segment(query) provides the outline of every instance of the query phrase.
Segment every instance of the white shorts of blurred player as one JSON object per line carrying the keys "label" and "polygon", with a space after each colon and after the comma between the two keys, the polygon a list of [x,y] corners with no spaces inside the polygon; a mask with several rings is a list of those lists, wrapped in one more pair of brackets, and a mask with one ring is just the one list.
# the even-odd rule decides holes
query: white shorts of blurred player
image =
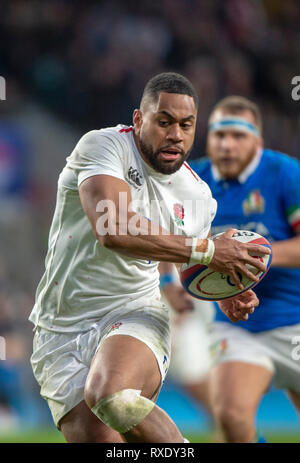
{"label": "white shorts of blurred player", "polygon": [[213,320],[215,311],[213,304],[209,302],[194,299],[194,310],[181,315],[177,314],[171,309],[171,361],[168,374],[168,378],[183,386],[189,384],[195,384],[204,380],[209,372],[212,365],[210,354],[210,343],[211,345],[210,334],[211,324]]}
{"label": "white shorts of blurred player", "polygon": [[90,330],[80,333],[61,333],[49,331],[38,327],[35,332],[31,362],[34,374],[41,387],[41,395],[47,401],[57,428],[61,418],[84,399],[84,388],[86,380],[93,357],[105,339],[117,335],[127,335],[135,337],[147,345],[153,352],[157,360],[163,382],[169,366],[170,352],[169,310],[163,303],[146,299],[144,308],[136,308],[137,301],[133,302],[131,311],[128,303],[125,314],[123,309],[113,311],[98,322],[93,324]]}
{"label": "white shorts of blurred player", "polygon": [[299,346],[295,345],[296,340],[300,341],[300,324],[281,327],[272,330],[256,333],[252,333],[238,326],[233,326],[225,322],[217,322],[213,324],[211,352],[212,358],[214,365],[225,362],[244,362],[262,366],[273,373],[273,383],[275,387],[282,389],[291,389],[300,394],[300,373]]}

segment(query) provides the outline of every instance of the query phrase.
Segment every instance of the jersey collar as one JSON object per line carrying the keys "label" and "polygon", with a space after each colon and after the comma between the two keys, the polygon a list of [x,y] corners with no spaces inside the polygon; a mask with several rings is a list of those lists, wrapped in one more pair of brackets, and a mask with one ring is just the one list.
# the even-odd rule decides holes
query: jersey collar
{"label": "jersey collar", "polygon": [[[263,150],[259,149],[256,154],[252,160],[240,174],[237,178],[237,179],[241,184],[245,183],[250,176],[256,169],[260,161],[262,154]],[[216,182],[223,180],[222,176],[217,168],[214,164],[211,165],[212,175],[213,177]]]}

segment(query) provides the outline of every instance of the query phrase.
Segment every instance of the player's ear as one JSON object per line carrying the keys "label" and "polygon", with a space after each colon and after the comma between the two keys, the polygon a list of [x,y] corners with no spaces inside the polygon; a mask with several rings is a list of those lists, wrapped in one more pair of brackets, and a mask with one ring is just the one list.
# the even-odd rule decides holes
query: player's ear
{"label": "player's ear", "polygon": [[258,149],[262,149],[264,145],[264,141],[262,137],[259,137],[257,140],[257,147]]}
{"label": "player's ear", "polygon": [[139,109],[135,109],[133,113],[133,123],[135,130],[136,133],[138,133],[141,128],[143,120],[143,116],[141,110]]}

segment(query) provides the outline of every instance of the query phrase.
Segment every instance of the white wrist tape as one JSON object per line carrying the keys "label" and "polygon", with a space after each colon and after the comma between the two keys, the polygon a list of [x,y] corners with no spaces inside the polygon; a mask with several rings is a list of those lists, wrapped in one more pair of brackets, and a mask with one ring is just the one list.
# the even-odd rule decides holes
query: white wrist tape
{"label": "white wrist tape", "polygon": [[190,258],[189,263],[192,264],[196,264],[209,265],[213,257],[215,249],[215,246],[213,240],[209,239],[200,240],[199,238],[193,238],[192,241],[192,245]]}

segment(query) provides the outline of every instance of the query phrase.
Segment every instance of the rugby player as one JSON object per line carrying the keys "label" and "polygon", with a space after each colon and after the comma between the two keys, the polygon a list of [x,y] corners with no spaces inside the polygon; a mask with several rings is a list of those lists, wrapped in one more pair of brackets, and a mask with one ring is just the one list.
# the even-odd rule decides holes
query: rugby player
{"label": "rugby player", "polygon": [[[240,270],[254,281],[258,279],[246,266],[247,262],[264,271],[266,266],[251,256],[251,252],[270,253],[262,246],[238,243],[230,238],[235,230],[228,230],[223,238],[215,242],[208,238],[211,222],[216,212],[216,204],[207,185],[184,163],[193,145],[198,105],[196,93],[189,81],[177,73],[163,73],[152,78],[145,87],[139,108],[133,112],[133,128],[122,125],[89,132],[80,139],[59,177],[56,207],[50,233],[45,272],[37,289],[36,302],[30,317],[36,328],[31,362],[35,376],[41,387],[41,395],[47,400],[55,423],[69,442],[184,442],[184,438],[170,418],[155,402],[170,362],[169,310],[160,302],[158,261],[207,263],[213,269],[229,273],[234,281],[242,288],[237,274]],[[259,302],[253,291],[248,291],[220,306],[232,320],[246,320]],[[201,198],[202,211],[195,217],[180,218],[180,209],[185,199],[194,202]]]}
{"label": "rugby player", "polygon": [[274,381],[275,386],[286,389],[296,408],[300,411],[300,365],[295,343],[299,342],[300,324],[300,165],[296,159],[275,151],[263,148],[262,119],[258,106],[246,98],[231,96],[220,101],[214,108],[209,119],[207,147],[208,158],[198,160],[190,164],[200,177],[207,182],[218,205],[218,211],[213,223],[212,235],[222,232],[229,227],[254,231],[266,237],[272,244],[273,256],[272,265],[268,273],[255,289],[261,303],[253,315],[243,323],[233,324],[216,306],[216,318],[213,331],[213,349],[216,365],[211,372],[211,399],[216,417],[228,442],[244,442],[265,441],[257,436],[255,424],[256,411],[263,395]]}

